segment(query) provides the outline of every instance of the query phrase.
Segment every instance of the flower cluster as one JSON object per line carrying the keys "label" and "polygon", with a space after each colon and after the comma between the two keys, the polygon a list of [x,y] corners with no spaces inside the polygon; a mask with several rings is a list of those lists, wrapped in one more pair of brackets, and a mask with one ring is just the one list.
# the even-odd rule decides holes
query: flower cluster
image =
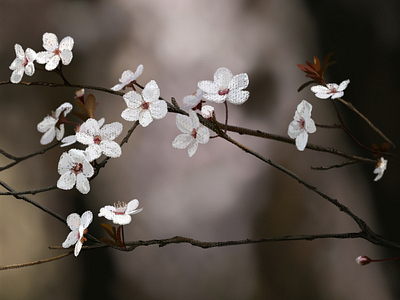
{"label": "flower cluster", "polygon": [[52,33],[45,33],[43,36],[43,48],[47,51],[42,51],[37,53],[33,50],[29,48],[24,52],[22,47],[18,44],[15,44],[15,48],[16,58],[9,67],[13,71],[10,80],[13,83],[19,83],[22,79],[23,73],[29,76],[33,75],[35,71],[34,63],[35,61],[40,64],[45,64],[45,70],[52,71],[59,65],[60,59],[63,65],[68,65],[71,61],[73,57],[72,50],[74,45],[74,41],[71,37],[67,36],[59,43],[56,35]]}

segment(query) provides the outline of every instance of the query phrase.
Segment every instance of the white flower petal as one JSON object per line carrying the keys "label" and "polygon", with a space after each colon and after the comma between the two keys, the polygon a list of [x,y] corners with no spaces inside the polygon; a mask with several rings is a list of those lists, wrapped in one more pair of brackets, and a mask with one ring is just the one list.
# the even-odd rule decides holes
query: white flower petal
{"label": "white flower petal", "polygon": [[123,125],[121,123],[117,122],[113,122],[113,123],[105,125],[100,129],[100,135],[102,139],[113,140],[120,135],[123,129]]}
{"label": "white flower petal", "polygon": [[[90,144],[85,150],[86,155],[89,162],[91,162],[100,157],[102,153],[102,149],[101,149],[100,145],[96,144]],[[78,136],[78,133],[77,134]]]}
{"label": "white flower petal", "polygon": [[46,70],[51,71],[55,69],[58,65],[60,60],[60,56],[56,55],[55,55],[46,63],[45,68]]}
{"label": "white flower petal", "polygon": [[120,77],[120,82],[124,84],[124,85],[128,84],[132,81],[134,77],[134,73],[130,70],[127,70],[123,72],[121,78]]}
{"label": "white flower petal", "polygon": [[43,51],[37,53],[36,62],[40,64],[44,64],[48,62],[55,54],[51,52]]}
{"label": "white flower petal", "polygon": [[71,135],[66,137],[65,137],[61,140],[62,144],[61,146],[60,144],[60,147],[64,147],[69,146],[75,143],[76,141],[77,143],[76,135]]}
{"label": "white flower petal", "polygon": [[168,111],[166,102],[163,100],[155,100],[157,101],[150,102],[149,105],[149,110],[151,114],[154,119],[160,119],[164,118],[167,114]]}
{"label": "white flower petal", "polygon": [[338,91],[344,91],[347,87],[350,82],[349,78],[348,80],[346,80],[340,83],[338,89]]}
{"label": "white flower petal", "polygon": [[121,147],[114,141],[109,140],[105,140],[100,143],[100,145],[101,149],[104,155],[114,158],[120,157],[122,152],[121,151]]}
{"label": "white flower petal", "polygon": [[[62,247],[64,248],[68,248],[73,245],[78,241],[78,229],[71,231],[68,235],[65,241],[62,243]],[[79,215],[78,216],[79,218]],[[79,224],[78,225],[79,227]]]}
{"label": "white flower petal", "polygon": [[104,217],[109,220],[113,220],[113,219],[115,215],[115,213],[108,208],[111,206],[105,206],[107,207],[102,207],[100,210],[100,211],[98,215],[100,217]]}
{"label": "white flower petal", "polygon": [[139,201],[136,199],[134,199],[130,201],[127,205],[126,212],[127,214],[131,214],[135,212],[135,211],[139,205]]}
{"label": "white flower petal", "polygon": [[56,133],[55,127],[51,127],[49,130],[44,133],[40,140],[40,144],[42,145],[46,145],[53,141],[54,137],[55,137]]}
{"label": "white flower petal", "polygon": [[248,91],[236,90],[232,90],[228,93],[227,98],[228,102],[232,103],[233,104],[238,105],[242,104],[248,100],[249,96],[250,93]]}
{"label": "white flower petal", "polygon": [[189,112],[189,116],[191,120],[192,127],[193,129],[197,129],[200,125],[199,119],[196,112],[192,110]]}
{"label": "white flower petal", "polygon": [[194,139],[193,138],[191,135],[187,134],[181,134],[177,136],[172,143],[172,146],[175,148],[180,149],[184,149],[189,146],[190,142]]}
{"label": "white flower petal", "polygon": [[207,80],[203,81],[198,82],[198,88],[205,92],[205,93],[210,94],[217,94],[219,90],[219,86],[215,83],[211,81]]}
{"label": "white flower petal", "polygon": [[198,141],[196,139],[192,139],[192,140],[189,144],[188,149],[188,153],[189,157],[192,157],[195,153],[198,147]]}
{"label": "white flower petal", "polygon": [[84,229],[88,228],[88,227],[91,223],[93,219],[93,215],[91,211],[86,211],[82,214],[81,218],[81,222],[80,222]]}
{"label": "white flower petal", "polygon": [[204,97],[204,100],[213,102],[218,103],[222,103],[226,100],[227,96],[228,95],[211,94],[204,94],[203,99]]}
{"label": "white flower petal", "polygon": [[143,100],[140,94],[139,94],[135,91],[130,91],[123,95],[123,99],[124,99],[127,106],[132,109],[140,108],[143,102]]}
{"label": "white flower petal", "polygon": [[229,83],[228,87],[231,91],[233,89],[237,89],[241,90],[247,88],[249,84],[249,79],[247,73],[242,73],[234,76],[233,77]]}
{"label": "white flower petal", "polygon": [[147,83],[143,91],[142,90],[142,95],[145,101],[147,102],[151,102],[157,100],[160,96],[160,90],[157,84],[154,80],[152,80],[148,83]]}
{"label": "white flower petal", "polygon": [[217,70],[214,75],[214,82],[218,85],[220,89],[223,88],[228,88],[230,80],[231,80],[233,76],[232,72],[229,69],[222,67],[218,69]]}
{"label": "white flower petal", "polygon": [[25,74],[28,76],[32,76],[34,74],[35,70],[34,64],[30,63],[26,65],[25,70]]}
{"label": "white flower petal", "polygon": [[58,48],[58,39],[56,35],[52,33],[45,33],[43,36],[43,48],[50,52],[52,52]]}
{"label": "white flower petal", "polygon": [[70,51],[72,50],[74,45],[74,41],[72,37],[68,36],[64,38],[60,41],[59,50],[63,51],[67,50]]}
{"label": "white flower petal", "polygon": [[126,108],[121,114],[121,116],[124,120],[129,121],[137,121],[139,118],[140,112],[143,110],[139,108],[134,109],[130,108]]}
{"label": "white flower petal", "polygon": [[66,222],[69,227],[72,231],[77,230],[78,230],[81,220],[80,216],[76,213],[72,213],[67,217]]}
{"label": "white flower petal", "polygon": [[68,171],[62,174],[57,182],[57,186],[59,189],[68,190],[72,189],[76,182],[76,175],[70,171]]}
{"label": "white flower petal", "polygon": [[153,120],[153,119],[149,110],[142,110],[139,114],[139,122],[143,127],[147,127]]}
{"label": "white flower petal", "polygon": [[81,250],[83,244],[82,243],[79,239],[75,245],[74,252],[75,257],[77,257],[79,254]]}
{"label": "white flower petal", "polygon": [[176,124],[179,130],[184,133],[189,134],[191,134],[193,130],[194,126],[193,128],[192,119],[186,115],[178,114],[176,116]]}
{"label": "white flower petal", "polygon": [[122,215],[114,215],[113,222],[115,224],[122,225],[126,225],[130,223],[131,221],[131,216],[129,214],[126,214]]}
{"label": "white flower petal", "polygon": [[11,77],[10,76],[10,81],[13,83],[19,83],[22,79],[24,71],[23,67],[22,69],[20,68],[21,69],[17,69],[13,71]]}
{"label": "white flower petal", "polygon": [[303,132],[302,130],[298,136],[297,135],[296,142],[296,146],[298,150],[303,151],[305,148],[307,144],[308,138],[308,134],[304,129]]}
{"label": "white flower petal", "polygon": [[59,56],[60,56],[61,60],[63,65],[69,65],[72,60],[73,56],[72,51],[68,50],[65,50],[61,52]]}
{"label": "white flower petal", "polygon": [[14,48],[15,50],[16,58],[20,59],[24,59],[25,58],[25,54],[23,49],[21,45],[17,44],[15,44]]}
{"label": "white flower petal", "polygon": [[88,180],[82,173],[78,173],[76,177],[76,186],[77,190],[83,194],[87,194],[90,190],[90,185]]}
{"label": "white flower petal", "polygon": [[85,132],[77,132],[76,135],[76,141],[85,145],[90,145],[94,143],[93,138],[93,136]]}
{"label": "white flower petal", "polygon": [[207,128],[204,126],[200,126],[197,131],[197,135],[196,137],[197,141],[201,144],[206,144],[209,140],[210,134],[208,128]]}

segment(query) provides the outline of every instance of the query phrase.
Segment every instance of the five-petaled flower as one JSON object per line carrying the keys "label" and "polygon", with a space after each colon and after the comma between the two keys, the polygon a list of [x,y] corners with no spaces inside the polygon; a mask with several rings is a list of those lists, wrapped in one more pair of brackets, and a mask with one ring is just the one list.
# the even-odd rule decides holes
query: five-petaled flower
{"label": "five-petaled flower", "polygon": [[131,70],[127,70],[123,72],[121,78],[118,80],[122,83],[116,85],[111,88],[111,90],[116,91],[120,91],[121,89],[125,89],[125,87],[129,85],[141,75],[143,71],[143,65],[139,65],[134,74]]}
{"label": "five-petaled flower", "polygon": [[247,74],[243,73],[233,76],[232,72],[228,69],[223,67],[217,70],[214,75],[214,81],[207,80],[198,82],[198,87],[206,93],[202,96],[205,100],[214,102],[218,103],[222,103],[226,100],[231,103],[236,105],[243,104],[249,97],[249,91],[242,91],[247,87],[249,83],[249,79]]}
{"label": "five-petaled flower", "polygon": [[326,99],[330,97],[333,99],[339,98],[343,96],[344,95],[344,91],[349,83],[351,83],[349,79],[342,82],[338,85],[334,83],[328,83],[326,86],[320,85],[315,86],[311,87],[312,93],[313,91],[316,95],[315,96],[321,99]]}
{"label": "five-petaled flower", "polygon": [[296,146],[298,150],[303,151],[307,145],[308,137],[308,133],[313,133],[317,130],[314,122],[311,118],[312,105],[305,100],[303,100],[297,107],[295,114],[294,119],[289,125],[288,129],[288,133],[289,137],[296,140]]}
{"label": "five-petaled flower", "polygon": [[84,124],[84,130],[76,132],[76,137],[77,141],[88,146],[85,151],[87,158],[90,162],[98,158],[103,154],[109,157],[115,158],[121,156],[121,147],[113,140],[121,134],[123,127],[121,123],[117,122],[105,125],[101,129],[98,122],[94,119],[87,119]]}
{"label": "five-petaled flower", "polygon": [[71,61],[73,57],[72,50],[74,45],[74,41],[72,37],[68,36],[62,39],[59,45],[58,40],[56,35],[52,33],[45,33],[43,36],[43,48],[47,51],[38,52],[37,56],[36,61],[41,64],[46,64],[45,67],[46,70],[51,71],[55,69],[58,65],[61,59],[63,65],[68,65]]}
{"label": "five-petaled flower", "polygon": [[131,91],[123,95],[123,97],[128,107],[121,114],[122,118],[128,121],[135,121],[139,120],[139,123],[144,127],[148,126],[154,119],[161,119],[165,117],[168,111],[166,102],[163,100],[159,100],[160,94],[160,90],[157,84],[154,80],[151,80],[145,87],[142,92],[142,96],[135,91]]}
{"label": "five-petaled flower", "polygon": [[59,120],[61,118],[65,118],[68,113],[72,110],[72,106],[69,102],[65,102],[53,112],[51,116],[46,116],[43,121],[40,122],[37,126],[37,130],[42,133],[44,133],[40,141],[41,144],[44,145],[48,144],[53,141],[54,137],[58,140],[62,139],[64,135],[64,124],[60,123]]}
{"label": "five-petaled flower", "polygon": [[378,175],[376,177],[374,180],[375,181],[377,181],[381,179],[387,167],[388,160],[387,160],[382,157],[381,157],[376,166],[373,173]]}
{"label": "five-petaled flower", "polygon": [[68,190],[72,189],[75,184],[78,191],[83,194],[87,194],[90,190],[89,179],[94,174],[94,170],[92,166],[86,156],[85,151],[76,149],[71,149],[67,152],[64,152],[61,156],[58,165],[58,171],[61,176],[57,182],[57,187],[64,190]]}
{"label": "five-petaled flower", "polygon": [[178,114],[176,117],[176,124],[179,130],[184,133],[177,136],[174,140],[172,144],[173,148],[182,149],[188,148],[189,157],[192,157],[195,153],[198,147],[198,144],[206,144],[209,140],[210,134],[208,128],[200,124],[197,114],[192,110],[189,112],[189,116]]}
{"label": "five-petaled flower", "polygon": [[104,217],[109,220],[112,220],[114,224],[123,225],[128,225],[131,221],[131,217],[130,215],[139,213],[143,210],[142,208],[138,209],[139,202],[136,198],[128,203],[122,202],[114,203],[114,206],[107,205],[101,208],[98,217]]}
{"label": "five-petaled flower", "polygon": [[[65,137],[61,140],[62,144],[60,147],[64,147],[69,146],[77,142],[76,135],[76,134],[68,136]],[[86,132],[86,126],[84,121],[82,124],[75,129],[75,132]],[[102,118],[97,121],[100,128],[104,123],[106,119]]]}
{"label": "five-petaled flower", "polygon": [[34,62],[37,56],[36,52],[28,47],[25,52],[24,52],[22,47],[18,44],[15,44],[15,49],[16,57],[9,67],[13,72],[12,73],[10,80],[13,83],[19,83],[22,78],[24,73],[29,76],[31,76],[34,74],[35,70]]}
{"label": "five-petaled flower", "polygon": [[82,214],[82,218],[77,213],[73,213],[68,216],[66,222],[71,231],[68,235],[66,239],[62,244],[62,248],[68,248],[75,244],[74,255],[78,256],[83,244],[87,240],[83,235],[87,233],[87,229],[93,219],[93,215],[91,211],[87,211]]}

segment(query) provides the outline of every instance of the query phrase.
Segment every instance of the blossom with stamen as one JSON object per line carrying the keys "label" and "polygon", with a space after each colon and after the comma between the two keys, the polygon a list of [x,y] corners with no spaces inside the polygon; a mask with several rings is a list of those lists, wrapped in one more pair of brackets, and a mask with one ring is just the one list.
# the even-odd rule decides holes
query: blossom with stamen
{"label": "blossom with stamen", "polygon": [[115,158],[121,156],[121,147],[113,140],[121,134],[123,127],[121,123],[117,122],[105,125],[101,129],[98,122],[94,119],[89,119],[85,121],[85,125],[84,131],[77,131],[76,136],[77,141],[88,146],[85,151],[87,157],[90,162],[98,158],[103,154],[109,157]]}
{"label": "blossom with stamen", "polygon": [[58,140],[62,140],[64,133],[64,124],[60,123],[60,118],[65,118],[68,113],[72,110],[72,106],[69,102],[65,102],[54,111],[51,116],[46,116],[43,121],[40,122],[37,126],[37,130],[42,133],[44,133],[40,141],[40,144],[44,145],[48,144],[53,141],[54,137]]}
{"label": "blossom with stamen", "polygon": [[128,225],[131,221],[131,217],[130,215],[139,213],[143,210],[142,208],[138,209],[136,208],[139,206],[139,202],[136,198],[128,203],[122,202],[114,203],[114,206],[107,205],[101,208],[98,217],[104,217],[109,220],[112,220],[114,224],[123,225]]}
{"label": "blossom with stamen", "polygon": [[62,65],[68,65],[71,61],[73,57],[72,50],[74,45],[74,41],[72,37],[68,36],[62,39],[60,43],[58,43],[58,39],[56,35],[52,33],[45,33],[43,36],[43,48],[47,51],[38,52],[37,56],[36,61],[41,64],[46,64],[45,67],[46,70],[51,71],[55,69],[58,65],[61,59]]}
{"label": "blossom with stamen", "polygon": [[176,124],[179,130],[184,133],[178,135],[174,140],[172,144],[173,148],[182,149],[188,148],[188,154],[191,158],[195,153],[198,147],[198,144],[206,144],[209,140],[210,134],[208,128],[200,124],[197,114],[192,109],[189,113],[189,116],[178,114],[176,117]]}
{"label": "blossom with stamen", "polygon": [[87,240],[83,235],[87,233],[87,229],[93,219],[93,215],[91,211],[87,211],[82,214],[81,218],[77,213],[73,213],[68,216],[66,222],[71,230],[66,239],[62,244],[62,248],[68,248],[75,244],[74,255],[78,256],[83,244]]}
{"label": "blossom with stamen", "polygon": [[243,73],[233,76],[232,72],[228,69],[223,67],[216,70],[214,77],[214,81],[207,80],[198,82],[198,87],[204,92],[203,99],[209,101],[218,103],[222,103],[226,100],[233,104],[239,105],[244,103],[249,97],[249,91],[242,91],[247,87],[249,83],[249,79],[247,74]]}
{"label": "blossom with stamen", "polygon": [[116,91],[121,91],[119,90],[124,89],[128,86],[134,81],[142,74],[143,70],[143,65],[139,65],[134,74],[131,70],[127,70],[123,72],[121,78],[118,80],[122,83],[116,85],[111,88],[111,90]]}
{"label": "blossom with stamen", "polygon": [[305,100],[303,100],[297,107],[295,114],[294,119],[289,125],[288,129],[288,133],[289,137],[296,140],[296,146],[298,150],[303,151],[307,145],[308,137],[308,133],[313,133],[317,130],[314,122],[311,118],[312,105]]}
{"label": "blossom with stamen", "polygon": [[339,98],[343,96],[344,95],[344,91],[349,83],[351,83],[349,79],[342,82],[338,85],[334,83],[329,83],[325,86],[321,85],[319,85],[311,87],[311,90],[316,94],[315,96],[321,99],[326,99],[330,97],[333,99]]}
{"label": "blossom with stamen", "polygon": [[[76,135],[76,134],[74,135],[66,136],[61,140],[62,144],[60,147],[64,147],[69,146],[77,142]],[[75,132],[85,132],[87,131],[86,126],[84,121],[82,124],[75,129]],[[102,127],[106,119],[102,118],[97,121],[100,128],[101,127]]]}
{"label": "blossom with stamen", "polygon": [[378,175],[376,177],[374,180],[375,181],[377,181],[381,179],[387,167],[388,160],[384,159],[385,158],[381,157],[377,164],[375,169],[373,173]]}
{"label": "blossom with stamen", "polygon": [[76,149],[71,149],[67,152],[64,152],[61,156],[58,165],[58,171],[61,176],[57,182],[57,187],[64,190],[70,190],[76,185],[77,190],[83,194],[87,194],[90,190],[90,187],[88,178],[92,177],[94,173],[94,169],[88,160],[84,151]]}
{"label": "blossom with stamen", "polygon": [[148,126],[154,119],[161,119],[165,117],[168,111],[167,108],[167,103],[163,100],[159,100],[160,94],[160,90],[157,84],[154,80],[151,80],[145,87],[142,92],[142,96],[135,91],[131,91],[125,94],[124,94],[123,98],[126,102],[127,108],[122,112],[121,117],[128,121],[137,121],[144,127]]}
{"label": "blossom with stamen", "polygon": [[14,48],[15,48],[16,57],[9,67],[13,72],[12,73],[10,80],[13,83],[19,83],[22,79],[24,73],[29,76],[31,76],[34,74],[35,70],[34,62],[37,56],[36,52],[28,47],[25,52],[19,44],[15,44]]}

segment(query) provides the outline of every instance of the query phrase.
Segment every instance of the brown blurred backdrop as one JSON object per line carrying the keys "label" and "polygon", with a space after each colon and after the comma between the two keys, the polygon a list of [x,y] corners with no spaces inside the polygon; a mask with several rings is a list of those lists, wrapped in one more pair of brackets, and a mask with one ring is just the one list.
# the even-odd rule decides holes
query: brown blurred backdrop
{"label": "brown blurred backdrop", "polygon": [[[306,79],[296,65],[334,51],[338,63],[328,71],[328,81],[337,83],[349,78],[351,82],[345,93],[345,99],[351,102],[396,143],[400,145],[398,119],[400,108],[398,99],[400,30],[399,17],[400,9],[398,1],[327,1],[195,0],[37,1],[14,1],[0,0],[0,81],[8,80],[12,72],[8,68],[15,56],[14,43],[41,52],[43,32],[54,32],[60,40],[67,35],[74,37],[73,61],[64,70],[69,82],[109,87],[115,85],[124,69],[135,70],[138,64],[144,64],[144,72],[138,81],[143,85],[152,79],[156,80],[164,98],[175,97],[181,104],[183,97],[196,91],[198,80],[211,79],[217,67],[228,67],[234,74],[248,72],[250,99],[240,107],[230,106],[229,123],[278,134],[285,135],[298,103],[304,98],[313,104],[313,119],[321,125],[337,122],[331,103],[316,99],[308,88],[298,94],[297,89]],[[179,132],[175,125],[175,116],[169,114],[165,119],[153,122],[148,128],[138,128],[123,149],[121,159],[111,159],[98,178],[92,182],[90,194],[57,190],[30,197],[65,217],[72,212],[82,213],[89,208],[96,216],[89,230],[92,235],[105,236],[99,225],[107,220],[97,217],[98,210],[106,204],[138,198],[143,209],[125,229],[127,240],[165,238],[180,235],[206,241],[216,241],[298,234],[315,234],[356,231],[357,225],[331,205],[286,176],[221,140],[213,139],[206,145],[201,145],[193,158],[188,158],[187,151],[172,149],[171,142]],[[0,273],[0,299],[11,299],[224,299],[398,299],[399,262],[357,266],[353,259],[362,254],[377,258],[399,255],[360,240],[323,240],[311,242],[292,242],[252,245],[203,250],[188,245],[150,246],[126,254],[111,250],[83,251],[78,258],[70,257],[52,263]],[[398,239],[399,177],[397,156],[389,158],[388,170],[381,181],[373,182],[373,165],[356,165],[324,172],[311,171],[309,166],[322,166],[343,162],[340,158],[308,151],[298,152],[294,146],[231,134],[234,138],[294,172],[336,198],[365,220],[377,232]],[[47,249],[51,245],[61,245],[69,231],[65,225],[24,202],[3,195],[0,199],[0,265],[33,261],[57,255],[62,252]],[[41,149],[36,125],[50,112],[66,101],[73,101],[75,89],[11,86],[0,86],[1,115],[0,148],[17,156]],[[57,166],[59,157],[65,149],[57,148],[45,155],[38,156],[0,174],[0,178],[18,191],[54,185],[58,179]],[[119,117],[125,106],[123,98],[88,90],[100,102],[95,118],[105,117],[107,123],[118,121],[124,124],[124,133],[132,125]],[[319,129],[309,138],[311,142],[366,156],[371,155],[359,148],[343,132]],[[383,142],[354,114],[342,109],[345,122],[356,136],[366,145]],[[55,74],[37,71],[32,78],[24,76],[23,80],[62,82]],[[217,106],[217,115],[222,121],[223,109]],[[9,162],[0,157],[1,166]]]}

